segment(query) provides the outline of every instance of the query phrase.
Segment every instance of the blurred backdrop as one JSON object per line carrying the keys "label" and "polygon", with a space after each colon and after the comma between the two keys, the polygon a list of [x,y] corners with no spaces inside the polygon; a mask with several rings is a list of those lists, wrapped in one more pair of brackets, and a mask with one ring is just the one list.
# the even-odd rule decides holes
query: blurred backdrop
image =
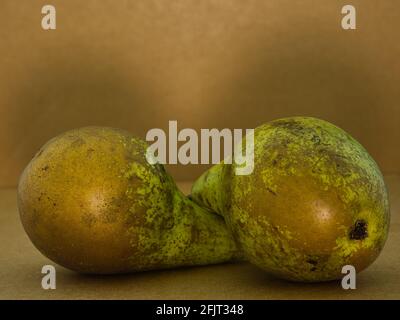
{"label": "blurred backdrop", "polygon": [[[177,120],[179,128],[253,128],[262,123],[276,118],[297,115],[316,116],[332,122],[348,131],[368,149],[385,173],[400,173],[400,40],[400,1],[351,0],[357,11],[357,30],[341,30],[341,8],[350,1],[332,0],[321,1],[313,0],[201,0],[168,1],[164,0],[82,0],[0,0],[0,186],[15,186],[21,171],[41,145],[54,136],[68,129],[89,125],[102,125],[124,128],[143,138],[148,130],[156,127],[167,129],[169,120]],[[171,165],[167,168],[177,180],[192,180],[209,166],[203,165]],[[41,28],[41,7],[50,3],[57,8],[57,30],[45,31]]]}

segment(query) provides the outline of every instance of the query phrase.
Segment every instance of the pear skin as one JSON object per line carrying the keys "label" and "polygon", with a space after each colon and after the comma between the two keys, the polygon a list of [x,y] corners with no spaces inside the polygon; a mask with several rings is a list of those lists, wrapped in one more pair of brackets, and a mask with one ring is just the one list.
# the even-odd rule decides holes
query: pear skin
{"label": "pear skin", "polygon": [[44,145],[32,160],[21,175],[18,187],[18,205],[23,226],[34,245],[46,256],[55,262],[67,268],[84,273],[108,274],[226,262],[239,256],[235,243],[224,222],[223,218],[200,207],[181,193],[162,165],[158,164],[150,165],[146,159],[147,144],[122,130],[104,127],[87,127],[66,132],[54,138]]}
{"label": "pear skin", "polygon": [[203,174],[193,186],[191,198],[204,207],[214,211],[223,216],[248,260],[268,272],[281,278],[297,281],[311,282],[332,280],[344,277],[341,272],[344,265],[353,265],[358,273],[370,265],[379,255],[387,239],[390,219],[388,196],[382,175],[376,163],[362,146],[348,134],[341,129],[325,121],[307,117],[293,117],[276,120],[256,128],[254,134],[254,171],[249,175],[235,175],[235,164],[218,164]]}

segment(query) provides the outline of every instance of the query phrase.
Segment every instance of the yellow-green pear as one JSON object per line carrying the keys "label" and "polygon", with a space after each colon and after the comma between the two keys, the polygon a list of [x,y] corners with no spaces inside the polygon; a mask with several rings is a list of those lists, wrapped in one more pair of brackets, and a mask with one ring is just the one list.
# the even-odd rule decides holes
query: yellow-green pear
{"label": "yellow-green pear", "polygon": [[221,217],[198,206],[181,193],[162,165],[149,163],[146,159],[147,144],[122,130],[104,127],[86,127],[64,133],[54,138],[42,147],[25,169],[20,179],[18,189],[18,205],[23,226],[35,246],[46,256],[60,265],[79,272],[105,274],[216,263],[228,261],[239,256],[232,236]]}
{"label": "yellow-green pear", "polygon": [[291,117],[270,122],[254,129],[254,171],[248,175],[236,175],[237,165],[220,163],[204,173],[193,186],[191,196],[197,203],[222,215],[230,228],[248,260],[268,272],[282,278],[299,281],[325,281],[343,277],[342,266],[353,265],[357,272],[366,268],[377,258],[383,247],[387,238],[390,218],[388,196],[382,175],[376,163],[362,146],[343,130],[325,121],[308,117]]}

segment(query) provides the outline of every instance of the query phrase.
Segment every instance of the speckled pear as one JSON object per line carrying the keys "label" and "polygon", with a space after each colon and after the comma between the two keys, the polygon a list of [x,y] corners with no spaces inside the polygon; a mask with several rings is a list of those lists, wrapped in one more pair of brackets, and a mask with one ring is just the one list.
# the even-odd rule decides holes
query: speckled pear
{"label": "speckled pear", "polygon": [[202,175],[192,188],[192,198],[198,203],[224,216],[235,237],[249,261],[270,273],[285,279],[308,282],[332,280],[344,277],[341,272],[344,265],[353,265],[357,272],[363,270],[375,260],[382,249],[387,238],[390,218],[388,196],[383,178],[376,163],[359,143],[343,130],[325,121],[307,117],[294,117],[276,120],[256,128],[254,134],[254,171],[249,175],[235,175],[235,164],[230,165],[222,163],[213,167]]}
{"label": "speckled pear", "polygon": [[158,164],[150,165],[146,159],[146,143],[121,130],[103,127],[86,127],[61,134],[44,145],[25,169],[20,179],[18,189],[18,204],[22,223],[28,235],[36,247],[46,256],[55,262],[67,268],[84,273],[108,274],[184,266],[201,265],[224,262],[238,257],[235,243],[222,218],[198,206],[181,193],[162,165]]}

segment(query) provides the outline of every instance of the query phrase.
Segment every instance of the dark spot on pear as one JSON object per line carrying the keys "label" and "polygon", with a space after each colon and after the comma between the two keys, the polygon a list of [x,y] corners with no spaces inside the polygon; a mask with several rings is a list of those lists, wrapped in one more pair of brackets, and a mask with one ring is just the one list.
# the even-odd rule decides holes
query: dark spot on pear
{"label": "dark spot on pear", "polygon": [[321,140],[319,136],[315,135],[313,135],[311,139],[313,143],[318,144],[320,144]]}
{"label": "dark spot on pear", "polygon": [[318,264],[318,261],[313,259],[308,259],[307,262],[308,263],[314,266]]}
{"label": "dark spot on pear", "polygon": [[357,220],[351,230],[349,236],[351,240],[361,240],[365,239],[368,235],[367,228],[367,222],[363,220]]}

